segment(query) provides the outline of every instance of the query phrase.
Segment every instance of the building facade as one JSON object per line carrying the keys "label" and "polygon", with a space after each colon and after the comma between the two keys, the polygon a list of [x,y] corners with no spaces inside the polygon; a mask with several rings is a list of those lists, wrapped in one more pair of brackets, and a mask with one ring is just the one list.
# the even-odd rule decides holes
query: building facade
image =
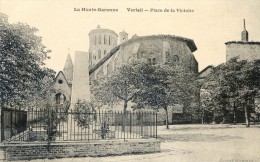
{"label": "building facade", "polygon": [[126,63],[132,60],[142,59],[146,59],[152,64],[169,64],[173,65],[177,64],[182,65],[187,69],[196,73],[198,73],[198,63],[193,54],[193,52],[197,50],[197,48],[193,40],[185,38],[169,35],[163,35],[141,36],[139,37],[135,35],[130,40],[119,38],[124,41],[112,49],[109,53],[93,66],[91,66],[90,71],[90,75],[95,78],[99,76],[108,75],[112,73],[116,68],[120,67],[124,63]]}
{"label": "building facade", "polygon": [[[75,100],[75,97],[80,96],[85,97],[81,95],[81,91],[85,91],[90,89],[83,85],[83,80],[88,80],[83,76],[89,71],[90,78],[98,78],[102,76],[111,74],[118,68],[132,60],[145,59],[152,64],[158,64],[181,65],[188,71],[191,71],[198,75],[198,63],[193,54],[193,52],[197,50],[197,48],[193,40],[190,39],[172,35],[157,35],[141,36],[133,35],[131,39],[129,39],[128,34],[124,31],[120,32],[118,35],[113,31],[109,29],[104,29],[99,26],[95,29],[90,31],[89,36],[89,50],[84,55],[85,61],[83,61],[83,55],[79,59],[75,54],[75,61],[73,65],[70,55],[68,54],[66,62],[63,71],[58,74],[57,79],[53,85],[54,88],[58,88],[56,96],[57,102],[62,104],[63,99],[70,100],[72,104]],[[169,111],[170,124],[172,121],[172,115],[178,109],[178,113],[183,113],[183,105],[181,105],[175,110],[174,106]],[[166,113],[163,111],[158,113],[161,114]],[[67,93],[63,96],[62,91]],[[118,106],[121,110],[120,102]],[[67,84],[66,86],[62,86],[62,84]],[[85,70],[88,66],[88,70]],[[77,91],[80,94],[76,94]],[[162,116],[162,120],[164,120]]]}
{"label": "building facade", "polygon": [[117,46],[118,39],[118,35],[113,31],[109,29],[106,29],[100,28],[99,24],[96,29],[91,30],[89,33],[89,52],[88,50],[89,56],[89,67],[91,67],[93,66],[103,58],[110,50],[116,46]]}
{"label": "building facade", "polygon": [[244,22],[244,28],[242,32],[241,33],[241,41],[230,41],[225,43],[226,45],[226,59],[227,61],[231,59],[231,58],[238,57],[239,60],[243,60],[252,61],[258,59],[260,59],[260,42],[257,42],[249,41],[249,34],[247,30],[246,31],[245,19]]}

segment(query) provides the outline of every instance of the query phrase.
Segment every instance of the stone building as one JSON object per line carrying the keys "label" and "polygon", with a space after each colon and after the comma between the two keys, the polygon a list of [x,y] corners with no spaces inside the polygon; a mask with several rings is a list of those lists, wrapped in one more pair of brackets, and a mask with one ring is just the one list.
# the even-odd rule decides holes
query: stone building
{"label": "stone building", "polygon": [[[128,34],[124,31],[120,32],[118,36],[114,31],[108,29],[104,29],[99,26],[97,28],[89,32],[89,48],[88,52],[76,52],[74,66],[68,53],[66,62],[63,71],[58,74],[57,78],[54,82],[53,87],[57,89],[56,99],[60,102],[60,96],[64,99],[62,91],[66,92],[65,98],[73,103],[80,96],[88,101],[90,97],[86,94],[89,92],[88,77],[93,78],[97,78],[100,76],[112,74],[114,70],[131,60],[142,59],[147,59],[152,64],[158,64],[183,65],[186,70],[195,72],[198,75],[198,63],[193,54],[193,52],[197,50],[197,48],[193,40],[190,39],[172,35],[157,35],[141,36],[133,35],[131,39],[128,39]],[[176,113],[174,107],[169,111],[169,119],[171,123],[171,117],[172,117],[171,113]],[[178,113],[183,113],[182,106],[178,106]],[[59,84],[67,84],[66,86],[62,86]],[[85,75],[89,72],[89,76]]]}
{"label": "stone building", "polygon": [[257,42],[249,41],[249,34],[247,30],[246,31],[245,19],[244,22],[244,29],[241,34],[241,41],[230,41],[225,43],[226,45],[226,59],[227,61],[231,59],[231,58],[238,57],[240,61],[241,60],[245,60],[252,61],[258,59],[260,59],[260,42]]}
{"label": "stone building", "polygon": [[105,56],[98,62],[90,68],[90,73],[91,77],[96,77],[113,73],[114,70],[119,67],[124,63],[126,63],[132,60],[141,59],[146,59],[152,64],[162,64],[166,63],[171,64],[179,64],[196,73],[198,73],[198,63],[194,57],[193,53],[197,48],[193,40],[176,36],[168,35],[161,35],[141,36],[139,37],[135,35],[132,39],[127,40],[127,36],[125,39],[121,38],[127,34],[124,31],[123,35],[120,35],[120,40],[122,40],[121,44],[115,47]]}
{"label": "stone building", "polygon": [[89,56],[89,66],[91,67],[93,66],[103,58],[110,50],[116,46],[117,46],[118,39],[118,35],[113,31],[109,29],[106,29],[100,28],[99,24],[96,29],[91,30],[89,33],[89,52],[88,50]]}
{"label": "stone building", "polygon": [[[242,60],[253,61],[259,59],[260,59],[260,42],[257,42],[249,41],[249,33],[246,29],[245,19],[244,21],[243,19],[243,30],[241,33],[241,41],[230,41],[225,43],[226,45],[226,61],[228,61],[233,58],[238,57],[238,60]],[[205,79],[210,73],[214,72],[214,66],[210,66],[212,65],[208,66],[199,73],[199,80],[201,84],[200,95],[200,100],[203,100],[203,94],[209,94],[210,90],[206,88],[211,85],[214,85],[214,82],[210,82],[205,80]],[[260,99],[256,98],[255,99],[255,104],[258,105],[259,105],[260,101]],[[255,114],[250,114],[253,115]]]}

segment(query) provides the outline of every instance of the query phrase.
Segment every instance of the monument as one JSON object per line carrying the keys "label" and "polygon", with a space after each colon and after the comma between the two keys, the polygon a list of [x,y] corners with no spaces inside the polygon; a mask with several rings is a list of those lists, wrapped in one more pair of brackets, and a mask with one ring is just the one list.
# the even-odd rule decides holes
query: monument
{"label": "monument", "polygon": [[73,104],[74,106],[78,99],[88,101],[90,101],[90,94],[89,77],[89,73],[88,64],[89,66],[88,54],[87,52],[77,51],[75,53],[75,57],[73,73],[73,82],[72,86],[71,103],[71,109],[73,109]]}

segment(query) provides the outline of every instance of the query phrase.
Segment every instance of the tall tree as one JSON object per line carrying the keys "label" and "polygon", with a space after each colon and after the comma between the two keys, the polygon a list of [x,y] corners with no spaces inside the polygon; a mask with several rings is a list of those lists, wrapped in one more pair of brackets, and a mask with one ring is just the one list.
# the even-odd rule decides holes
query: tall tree
{"label": "tall tree", "polygon": [[135,98],[134,102],[137,102],[137,107],[141,108],[147,106],[151,106],[157,109],[162,108],[166,111],[166,128],[169,129],[168,120],[168,111],[169,107],[175,104],[182,104],[187,106],[192,102],[192,97],[195,93],[194,92],[195,83],[194,83],[196,75],[188,71],[182,67],[167,65],[157,65],[153,66],[151,65],[147,65],[140,71],[141,81],[140,85],[140,90]]}
{"label": "tall tree", "polygon": [[36,35],[37,29],[25,24],[20,23],[14,24],[10,24],[4,20],[6,18],[0,13],[0,28],[1,26],[0,35],[0,67],[1,101],[2,105],[16,105],[21,106],[25,104],[28,99],[33,98],[36,92],[40,91],[43,87],[41,86],[43,82],[44,78],[48,77],[53,78],[55,73],[53,70],[44,67],[44,61],[49,58],[48,54],[51,52],[42,44],[42,38]]}
{"label": "tall tree", "polygon": [[240,61],[236,58],[229,60],[226,64],[222,64],[215,68],[214,72],[208,76],[208,83],[213,82],[218,85],[212,91],[214,95],[211,95],[211,102],[215,101],[215,108],[220,112],[222,112],[223,120],[227,114],[223,114],[224,113],[229,111],[233,111],[234,123],[236,123],[236,111],[241,108],[245,113],[245,117],[247,128],[249,125],[249,111],[252,111],[252,106],[251,102],[253,101],[255,97],[258,93],[260,81],[260,61],[258,60],[252,62],[248,62],[244,60]]}
{"label": "tall tree", "polygon": [[137,93],[139,90],[137,86],[135,85],[138,85],[139,74],[137,72],[138,67],[139,68],[140,64],[136,62],[130,62],[132,63],[122,65],[121,67],[115,70],[113,74],[106,76],[102,78],[99,78],[99,82],[97,84],[94,80],[90,83],[94,85],[93,86],[92,91],[95,98],[100,103],[104,102],[105,103],[115,103],[115,101],[123,101],[124,106],[123,107],[123,112],[126,113],[127,109],[128,102],[133,99],[133,98]]}

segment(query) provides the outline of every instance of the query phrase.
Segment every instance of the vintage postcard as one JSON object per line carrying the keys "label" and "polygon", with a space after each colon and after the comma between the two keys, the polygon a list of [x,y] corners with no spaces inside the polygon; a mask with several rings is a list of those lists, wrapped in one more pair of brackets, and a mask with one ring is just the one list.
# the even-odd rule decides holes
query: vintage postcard
{"label": "vintage postcard", "polygon": [[113,162],[117,161],[142,162],[178,161],[191,162],[211,161],[222,162],[253,162],[260,161],[260,19],[260,1],[256,0],[152,0],[148,1],[90,0],[36,0],[12,1],[0,0],[0,65],[1,105],[0,120],[1,126],[0,161],[51,161],[84,161]]}

